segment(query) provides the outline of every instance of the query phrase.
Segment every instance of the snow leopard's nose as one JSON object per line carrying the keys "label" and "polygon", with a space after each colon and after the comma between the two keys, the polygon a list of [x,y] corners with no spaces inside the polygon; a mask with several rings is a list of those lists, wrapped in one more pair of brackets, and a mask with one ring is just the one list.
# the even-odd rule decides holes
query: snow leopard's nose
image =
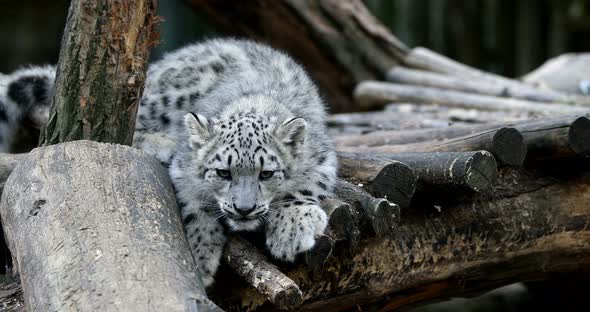
{"label": "snow leopard's nose", "polygon": [[234,209],[241,215],[244,217],[246,217],[252,212],[256,209],[256,205],[249,207],[245,207],[235,206],[234,204]]}

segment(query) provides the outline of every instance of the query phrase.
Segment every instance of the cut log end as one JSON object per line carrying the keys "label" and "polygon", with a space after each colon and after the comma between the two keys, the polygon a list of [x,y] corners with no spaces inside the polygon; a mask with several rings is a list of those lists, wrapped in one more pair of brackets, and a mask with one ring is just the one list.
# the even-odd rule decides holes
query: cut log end
{"label": "cut log end", "polygon": [[493,183],[497,176],[497,165],[493,156],[488,151],[481,151],[473,154],[467,165],[468,166],[465,171],[466,176],[465,179],[465,183],[467,187],[476,192],[487,192],[491,191]]}
{"label": "cut log end", "polygon": [[404,163],[396,161],[392,161],[392,162],[383,167],[371,184],[371,192],[374,196],[385,198],[401,207],[408,207],[416,189],[417,179],[412,168]]}
{"label": "cut log end", "polygon": [[494,155],[498,160],[500,162],[506,165],[515,166],[522,166],[526,157],[527,149],[522,135],[517,129],[506,127],[498,130],[493,137],[492,148]]}
{"label": "cut log end", "polygon": [[306,263],[310,268],[314,269],[318,269],[322,267],[327,259],[332,253],[334,246],[334,240],[326,235],[321,235],[316,238],[315,246],[309,251],[305,255],[305,259]]}
{"label": "cut log end", "polygon": [[359,242],[360,234],[358,227],[358,221],[359,217],[357,212],[348,204],[337,198],[329,198],[322,201],[322,206],[328,215],[329,220],[328,223],[328,233],[337,241],[345,241],[354,247]]}
{"label": "cut log end", "polygon": [[570,146],[575,153],[579,155],[585,156],[590,155],[590,119],[585,116],[576,119],[571,125],[569,131],[569,142]]}
{"label": "cut log end", "polygon": [[385,236],[391,233],[399,222],[401,213],[401,209],[398,205],[394,204],[387,200],[382,198],[379,198],[374,200],[372,204],[375,207],[373,223],[373,227],[377,236]]}

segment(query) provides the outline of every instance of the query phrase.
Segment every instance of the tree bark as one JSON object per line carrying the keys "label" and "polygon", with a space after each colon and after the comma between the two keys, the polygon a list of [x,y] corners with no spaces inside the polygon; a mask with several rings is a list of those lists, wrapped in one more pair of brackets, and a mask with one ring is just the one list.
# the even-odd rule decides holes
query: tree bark
{"label": "tree bark", "polygon": [[245,240],[238,237],[233,237],[227,242],[223,259],[235,272],[253,286],[271,302],[278,307],[282,309],[294,308],[300,305],[302,301],[302,294],[297,285],[289,278],[279,271],[277,267],[269,263],[265,256],[258,252],[255,247]]}
{"label": "tree bark", "polygon": [[393,145],[388,145],[369,147],[336,146],[338,150],[344,152],[361,152],[384,153],[403,153],[426,152],[464,152],[484,150],[491,152],[499,163],[503,164],[517,166],[521,166],[526,158],[527,150],[522,134],[517,130],[513,128],[506,127],[504,128],[488,130],[465,136],[439,141],[428,141],[411,144]]}
{"label": "tree bark", "polygon": [[406,68],[401,66],[396,66],[389,71],[387,75],[387,80],[396,83],[406,84],[452,90],[470,93],[474,93],[499,97],[506,97],[532,101],[555,103],[570,103],[589,104],[590,101],[574,96],[549,94],[541,90],[536,90],[516,88],[511,88],[491,82],[479,80],[472,80],[459,76],[452,76],[439,73],[422,70]]}
{"label": "tree bark", "polygon": [[287,52],[302,63],[327,96],[332,112],[355,111],[359,108],[352,100],[351,90],[362,80],[383,78],[387,70],[401,61],[409,49],[390,33],[368,10],[360,0],[341,1],[337,0],[315,0],[309,1],[289,0],[285,1],[261,0],[242,2],[235,2],[200,0],[185,0],[195,11],[202,14],[222,30],[231,34],[249,37],[272,45]]}
{"label": "tree bark", "polygon": [[125,1],[105,0],[93,1],[84,0],[71,2],[61,47],[51,111],[48,125],[42,130],[40,142],[44,145],[82,139],[131,145],[134,131],[136,115],[144,84],[149,53],[149,47],[157,41],[157,33],[155,29],[158,20],[155,15],[156,1],[152,0]]}
{"label": "tree bark", "polygon": [[487,193],[491,191],[497,174],[497,165],[492,155],[486,151],[477,151],[473,152],[452,152],[418,153],[378,154],[350,153],[338,153],[341,166],[340,171],[348,170],[347,164],[362,163],[367,164],[361,168],[368,172],[373,168],[381,168],[390,163],[401,162],[411,167],[417,179],[417,189],[422,191],[430,189],[444,189],[448,194],[459,193],[467,189],[474,192]]}
{"label": "tree bark", "polygon": [[116,145],[109,145],[88,141],[79,141],[35,149],[19,164],[7,180],[0,207],[5,236],[21,280],[27,311],[35,311],[41,306],[43,310],[110,311],[196,311],[220,311],[207,298],[197,273],[181,222],[172,187],[167,174],[156,160],[135,149]]}
{"label": "tree bark", "polygon": [[539,114],[544,115],[553,114],[584,113],[590,111],[589,107],[542,102],[536,102],[517,99],[475,94],[444,89],[427,87],[405,85],[375,81],[366,81],[359,84],[354,91],[354,96],[363,108],[368,109],[380,107],[391,102],[404,102],[425,103],[429,104],[436,103],[446,106],[452,107],[474,109],[489,111],[505,111],[509,112],[513,111],[534,114]]}
{"label": "tree bark", "polygon": [[[320,275],[310,274],[305,266],[290,269],[287,273],[299,286],[306,300],[298,310],[327,312],[355,309],[386,299],[382,306],[398,307],[447,297],[468,295],[517,281],[536,280],[568,274],[590,277],[590,232],[586,225],[590,220],[590,206],[585,204],[590,200],[590,177],[587,164],[583,167],[571,166],[569,170],[563,170],[560,176],[548,176],[539,172],[509,169],[504,169],[501,173],[492,198],[475,198],[456,204],[442,207],[441,212],[425,206],[403,213],[401,220],[387,236],[362,240],[353,256],[345,256],[337,252],[328,262]],[[267,307],[257,305],[259,298],[244,290],[238,304],[245,311],[272,311]],[[231,305],[233,301],[229,300],[224,304]]]}

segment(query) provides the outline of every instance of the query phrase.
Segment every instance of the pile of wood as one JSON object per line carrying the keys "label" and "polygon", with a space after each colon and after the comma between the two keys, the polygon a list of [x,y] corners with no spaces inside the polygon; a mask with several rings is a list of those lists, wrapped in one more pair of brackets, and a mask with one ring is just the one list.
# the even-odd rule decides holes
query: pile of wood
{"label": "pile of wood", "polygon": [[[360,1],[325,0],[315,7],[314,2],[257,0],[244,7],[268,17],[260,20],[266,27],[240,21],[239,16],[214,13],[230,9],[234,15],[245,14],[219,2],[189,1],[194,6],[204,6],[229,27],[244,28],[254,34],[261,29],[285,42],[310,55],[320,63],[313,67],[334,95],[351,91],[347,84],[359,82],[354,94],[359,107],[374,109],[389,105],[381,112],[330,115],[329,128],[334,135],[341,169],[335,196],[321,203],[329,216],[329,228],[311,251],[302,255],[294,264],[279,263],[269,258],[257,237],[233,236],[227,244],[216,283],[206,293],[218,307],[204,296],[182,229],[170,182],[156,161],[131,148],[85,141],[62,143],[80,138],[95,139],[90,130],[58,141],[62,144],[40,148],[27,155],[1,155],[0,180],[4,188],[1,205],[4,231],[21,278],[14,282],[0,284],[0,309],[23,311],[23,301],[31,308],[97,310],[164,309],[172,311],[272,311],[279,309],[307,311],[356,311],[370,305],[371,310],[388,311],[422,302],[472,294],[517,281],[576,276],[582,278],[590,277],[590,161],[590,127],[588,98],[548,90],[467,67],[422,48],[408,49],[373,20]],[[284,36],[289,28],[315,36]],[[365,81],[387,72],[389,82]],[[126,135],[117,135],[108,142],[125,142]],[[314,44],[314,38],[326,39],[322,49]],[[320,66],[337,59],[338,66]],[[73,68],[86,63],[70,62]],[[64,137],[46,134],[45,139]],[[283,23],[285,27],[272,27],[273,23]],[[113,86],[114,91],[127,87]]]}

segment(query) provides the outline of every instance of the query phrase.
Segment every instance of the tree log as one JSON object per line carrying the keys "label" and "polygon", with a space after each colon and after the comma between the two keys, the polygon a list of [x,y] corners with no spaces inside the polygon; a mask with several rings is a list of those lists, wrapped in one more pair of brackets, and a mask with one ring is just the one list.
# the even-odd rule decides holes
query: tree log
{"label": "tree log", "polygon": [[[439,212],[423,206],[408,212],[389,235],[362,241],[354,255],[331,257],[321,275],[313,275],[303,266],[291,269],[286,273],[300,286],[305,300],[299,311],[342,311],[350,309],[369,310],[366,305],[381,301],[383,308],[397,299],[396,307],[454,296],[464,296],[518,281],[537,280],[569,274],[590,277],[590,231],[586,225],[590,222],[590,206],[584,204],[590,201],[590,182],[589,165],[586,160],[585,165],[576,164],[561,172],[559,176],[546,176],[540,172],[506,169],[501,172],[492,198],[476,198],[446,207]],[[242,296],[238,304],[246,311],[272,311],[265,307],[253,305],[259,298]]]}
{"label": "tree log", "polygon": [[13,257],[13,263],[20,275],[27,311],[34,311],[40,306],[45,310],[108,311],[139,311],[156,310],[179,311],[220,311],[206,297],[184,234],[173,190],[167,174],[156,160],[133,148],[86,141],[79,141],[35,149],[18,165],[6,182],[0,207],[5,236]]}
{"label": "tree log", "polygon": [[423,47],[418,47],[411,50],[403,62],[410,67],[423,69],[434,72],[442,73],[457,77],[462,77],[474,81],[481,81],[491,83],[506,89],[508,93],[536,94],[539,98],[549,102],[559,102],[574,103],[580,100],[586,105],[589,101],[583,98],[575,97],[556,91],[538,88],[533,85],[516,80],[504,77],[467,66]]}
{"label": "tree log", "polygon": [[[396,226],[400,219],[401,211],[400,207],[384,198],[375,198],[361,188],[343,180],[340,180],[337,184],[335,192],[338,197],[344,201],[352,205],[356,205],[362,213],[361,219],[365,219],[377,236],[382,236],[389,235],[392,229]],[[365,228],[361,224],[360,228]]]}
{"label": "tree log", "polygon": [[156,1],[152,0],[124,1],[103,0],[97,1],[84,0],[71,2],[61,47],[49,124],[42,130],[40,142],[44,145],[82,139],[131,145],[134,131],[137,109],[142,93],[145,79],[150,46],[157,42],[157,33],[155,29],[158,20],[155,15]]}
{"label": "tree log", "polygon": [[265,256],[258,252],[254,246],[244,239],[237,237],[233,237],[228,240],[225,249],[223,259],[236,273],[244,279],[262,295],[279,308],[284,309],[294,308],[300,305],[302,301],[302,294],[299,288],[290,278],[286,276],[275,266],[269,263]]}
{"label": "tree log", "polygon": [[327,198],[322,201],[322,207],[328,216],[328,228],[327,232],[329,236],[333,237],[336,242],[346,242],[353,248],[357,245],[360,239],[359,224],[359,212],[352,208],[351,205],[337,198],[333,197],[331,198]]}
{"label": "tree log", "polygon": [[466,135],[473,135],[479,132],[495,131],[505,127],[512,127],[522,133],[523,141],[527,148],[527,160],[536,160],[564,158],[590,155],[590,120],[587,115],[568,115],[559,117],[525,121],[518,123],[496,123],[476,125],[469,127],[450,127],[439,129],[418,129],[402,131],[378,131],[362,135],[349,135],[337,137],[335,141],[337,145],[347,147],[372,147],[386,145],[408,144],[433,140],[447,140]]}
{"label": "tree log", "polygon": [[513,128],[501,128],[481,132],[465,136],[439,141],[428,141],[411,144],[395,145],[389,145],[369,147],[359,147],[337,146],[338,151],[349,152],[398,153],[429,152],[464,152],[484,150],[491,152],[498,161],[503,164],[517,166],[522,165],[526,157],[527,149],[522,134],[517,130]]}
{"label": "tree log", "polygon": [[359,184],[373,195],[377,197],[382,197],[396,204],[402,208],[408,207],[416,188],[416,176],[411,168],[407,165],[401,162],[388,160],[375,161],[361,157],[352,157],[348,154],[339,154],[338,158],[339,166],[339,175],[346,180]]}
{"label": "tree log", "polygon": [[395,66],[387,74],[387,80],[396,83],[407,84],[459,91],[469,93],[474,93],[499,97],[506,97],[532,101],[562,103],[590,104],[590,101],[584,99],[579,97],[564,95],[547,94],[547,92],[536,90],[517,88],[511,88],[508,86],[482,80],[472,80],[459,76],[451,76],[434,72],[407,68],[400,66]]}
{"label": "tree log", "polygon": [[340,1],[336,0],[317,0],[309,1],[289,0],[285,1],[261,0],[228,3],[224,1],[194,0],[185,0],[195,11],[202,14],[221,29],[230,34],[249,37],[269,44],[287,52],[304,65],[326,94],[333,112],[354,111],[359,108],[352,100],[350,90],[361,81],[369,79],[379,79],[385,76],[387,70],[401,61],[409,49],[390,33],[367,9],[361,0]]}
{"label": "tree log", "polygon": [[491,191],[492,187],[497,175],[497,165],[492,155],[486,151],[477,151],[473,152],[448,152],[381,154],[351,153],[339,153],[338,156],[341,164],[345,160],[368,163],[373,165],[365,167],[374,168],[378,168],[384,164],[401,161],[411,167],[417,178],[417,187],[419,190],[432,189],[444,189],[448,192],[453,190],[453,188],[463,189],[465,188],[475,192],[487,193]]}
{"label": "tree log", "polygon": [[528,101],[510,98],[496,97],[435,88],[404,85],[375,81],[366,81],[359,84],[355,89],[354,94],[355,98],[363,108],[367,109],[372,108],[381,107],[385,104],[396,101],[406,102],[429,103],[427,104],[436,103],[451,107],[467,108],[488,111],[515,111],[542,115],[553,114],[584,113],[589,111],[590,107],[577,106],[553,103]]}

